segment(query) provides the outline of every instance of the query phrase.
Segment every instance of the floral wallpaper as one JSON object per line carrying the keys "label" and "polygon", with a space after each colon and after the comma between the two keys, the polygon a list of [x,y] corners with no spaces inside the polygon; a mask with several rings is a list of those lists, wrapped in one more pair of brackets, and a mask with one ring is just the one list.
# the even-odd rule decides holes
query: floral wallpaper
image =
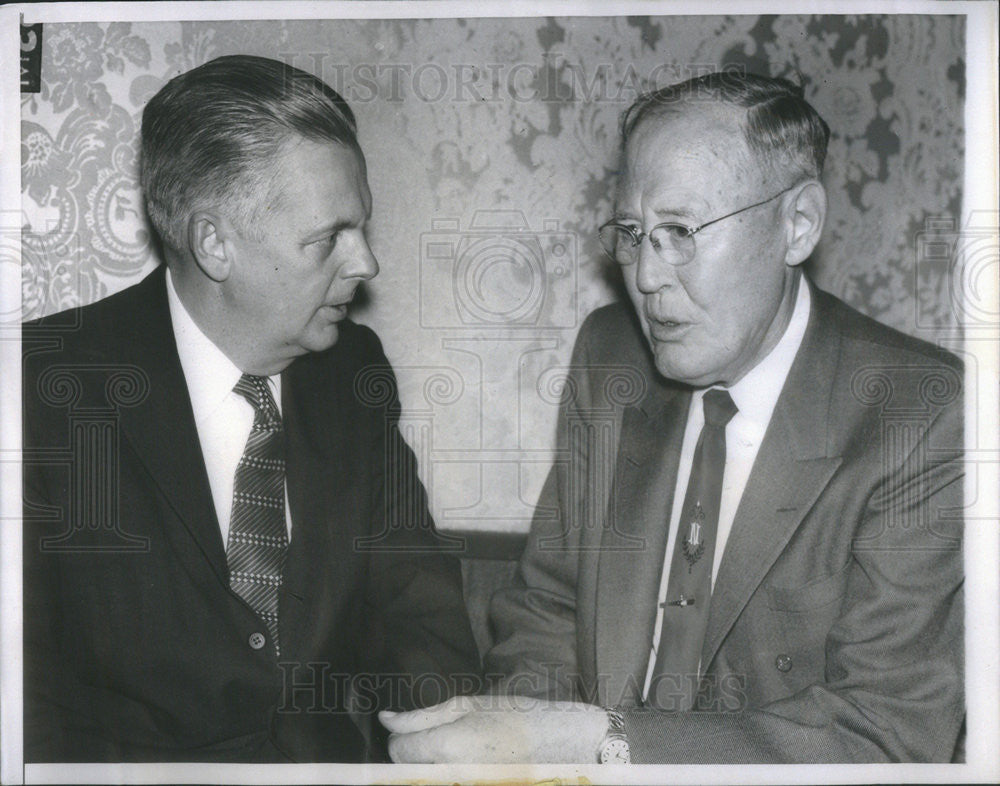
{"label": "floral wallpaper", "polygon": [[808,265],[816,281],[863,311],[899,329],[947,344],[956,340],[948,254],[922,253],[928,231],[949,238],[958,225],[963,171],[964,17],[940,15],[730,16],[74,23],[44,25],[41,92],[22,95],[22,211],[24,316],[31,318],[98,299],[136,282],[157,264],[137,187],[137,136],[143,105],[170,77],[217,56],[240,52],[274,57],[316,73],[345,95],[358,117],[375,205],[369,238],[383,270],[353,315],[377,330],[400,379],[407,437],[416,449],[440,526],[524,530],[551,456],[556,396],[548,386],[552,374],[566,365],[577,328],[587,312],[620,296],[616,272],[602,257],[594,231],[609,215],[616,165],[618,117],[639,92],[726,65],[798,80],[833,130],[824,180],[831,200],[824,238]]}

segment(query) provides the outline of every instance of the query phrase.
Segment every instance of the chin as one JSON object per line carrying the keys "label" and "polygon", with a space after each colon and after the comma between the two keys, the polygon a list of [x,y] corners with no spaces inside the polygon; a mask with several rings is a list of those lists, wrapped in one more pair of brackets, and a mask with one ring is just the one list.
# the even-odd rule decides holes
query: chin
{"label": "chin", "polygon": [[710,372],[705,369],[693,368],[682,363],[678,363],[676,359],[667,358],[658,353],[653,357],[658,372],[666,379],[683,384],[698,387],[710,384],[714,381]]}
{"label": "chin", "polygon": [[322,352],[332,347],[337,341],[339,337],[339,326],[335,323],[330,323],[321,329],[311,331],[303,337],[299,344],[306,352]]}

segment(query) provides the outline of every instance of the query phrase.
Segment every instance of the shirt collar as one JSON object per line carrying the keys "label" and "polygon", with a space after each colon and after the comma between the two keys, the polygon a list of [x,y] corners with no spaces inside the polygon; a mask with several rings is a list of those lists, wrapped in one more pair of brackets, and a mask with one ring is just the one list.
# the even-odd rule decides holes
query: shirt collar
{"label": "shirt collar", "polygon": [[740,413],[762,430],[766,430],[786,379],[803,339],[811,310],[811,296],[805,276],[800,276],[793,312],[784,333],[772,350],[753,368],[728,390]]}
{"label": "shirt collar", "polygon": [[[242,371],[203,333],[177,295],[169,268],[166,272],[166,282],[168,303],[178,354],[189,392],[196,424],[201,423],[213,414],[230,394],[242,375]],[[277,406],[280,412],[280,374],[268,377]]]}

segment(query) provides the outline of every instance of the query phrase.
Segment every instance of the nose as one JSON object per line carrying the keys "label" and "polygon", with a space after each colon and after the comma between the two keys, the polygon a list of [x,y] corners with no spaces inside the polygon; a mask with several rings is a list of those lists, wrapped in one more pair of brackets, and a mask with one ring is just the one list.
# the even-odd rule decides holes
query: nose
{"label": "nose", "polygon": [[378,262],[371,249],[366,238],[361,237],[358,242],[358,247],[356,253],[352,254],[351,259],[344,265],[343,274],[345,278],[355,278],[365,281],[373,279],[379,272]]}
{"label": "nose", "polygon": [[652,294],[667,286],[671,286],[676,281],[676,273],[674,266],[659,256],[646,236],[638,246],[638,257],[635,264],[636,286],[638,290],[644,294]]}

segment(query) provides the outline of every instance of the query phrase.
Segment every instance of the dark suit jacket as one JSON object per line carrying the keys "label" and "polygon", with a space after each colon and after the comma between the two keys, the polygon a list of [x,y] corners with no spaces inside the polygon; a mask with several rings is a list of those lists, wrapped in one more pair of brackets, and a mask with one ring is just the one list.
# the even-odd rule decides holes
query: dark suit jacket
{"label": "dark suit jacket", "polygon": [[515,587],[495,595],[491,613],[499,644],[486,656],[486,672],[505,674],[507,690],[623,706],[634,762],[764,762],[949,761],[963,722],[962,485],[961,365],[955,357],[866,318],[829,295],[813,289],[813,307],[804,340],[790,371],[738,508],[715,584],[701,660],[704,675],[695,712],[659,712],[640,706],[676,474],[690,393],[658,376],[630,311],[621,304],[591,314],[580,332],[560,415],[558,458],[543,491]]}
{"label": "dark suit jacket", "polygon": [[282,401],[292,533],[279,601],[282,650],[280,665],[271,645],[254,650],[249,636],[267,628],[229,585],[226,557],[171,325],[162,268],[139,284],[93,305],[24,326],[25,537],[24,550],[25,755],[27,761],[204,760],[309,760],[358,761],[383,755],[370,735],[372,710],[443,700],[452,675],[479,673],[478,658],[463,602],[458,561],[441,550],[450,543],[434,532],[412,454],[398,434],[396,382],[373,332],[345,321],[337,344],[328,351],[299,358],[282,373]]}

